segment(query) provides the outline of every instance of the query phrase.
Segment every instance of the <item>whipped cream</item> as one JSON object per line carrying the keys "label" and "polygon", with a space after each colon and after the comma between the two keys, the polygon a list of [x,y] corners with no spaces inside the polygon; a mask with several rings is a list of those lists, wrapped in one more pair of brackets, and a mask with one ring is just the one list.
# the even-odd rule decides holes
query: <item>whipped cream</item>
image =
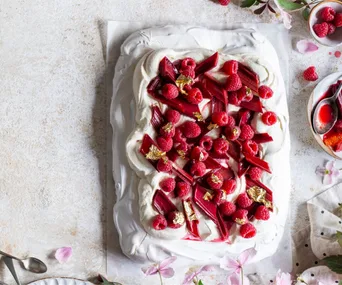
{"label": "whipped cream", "polygon": [[[126,153],[131,170],[126,165],[126,159],[119,171],[117,189],[118,200],[114,210],[114,220],[118,231],[123,252],[132,259],[158,261],[168,255],[176,255],[185,260],[195,260],[199,263],[209,262],[216,263],[226,253],[236,255],[248,248],[255,247],[257,251],[256,261],[271,255],[275,252],[282,236],[287,214],[290,191],[288,115],[285,90],[276,53],[271,44],[253,29],[242,29],[230,31],[217,31],[194,27],[181,27],[167,26],[167,27],[147,29],[131,35],[122,46],[114,79],[114,96],[122,98],[131,94],[130,89],[133,83],[133,89],[135,106],[130,106],[135,112],[135,122],[126,143]],[[262,102],[266,108],[276,112],[279,119],[277,125],[265,126],[261,121],[260,114],[254,117],[252,123],[257,132],[268,132],[273,138],[274,142],[263,144],[262,155],[272,168],[272,175],[265,173],[261,181],[273,190],[274,211],[268,221],[252,221],[257,230],[257,236],[249,240],[239,236],[237,227],[233,226],[230,232],[230,244],[209,242],[219,236],[217,225],[204,215],[198,217],[201,222],[200,233],[204,241],[181,240],[187,233],[185,225],[178,229],[166,229],[158,232],[151,227],[151,219],[157,214],[152,205],[152,197],[161,180],[170,175],[157,172],[139,151],[143,135],[147,133],[153,138],[155,132],[150,123],[151,115],[151,105],[157,102],[147,94],[147,85],[157,74],[160,61],[165,55],[172,61],[186,57],[194,58],[198,62],[212,55],[217,50],[220,54],[218,68],[227,60],[234,59],[244,63],[254,70],[259,76],[261,84],[269,85],[274,91],[273,97]],[[128,128],[130,116],[125,117],[121,125],[117,121],[120,115],[112,113],[111,120],[114,128]],[[233,201],[245,188],[245,178],[237,179],[237,190],[227,198]],[[117,145],[117,139],[114,134],[114,149]],[[173,200],[176,206],[180,209],[179,201]],[[236,171],[237,165],[231,165]],[[230,104],[229,110],[234,110]],[[267,55],[268,61],[263,58]]]}

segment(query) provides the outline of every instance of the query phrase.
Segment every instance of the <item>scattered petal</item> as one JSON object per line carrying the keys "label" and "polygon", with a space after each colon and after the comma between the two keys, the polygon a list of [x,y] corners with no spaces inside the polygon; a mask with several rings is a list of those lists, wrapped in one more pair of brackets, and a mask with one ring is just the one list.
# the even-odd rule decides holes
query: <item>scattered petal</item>
{"label": "scattered petal", "polygon": [[158,266],[159,265],[155,264],[148,267],[144,268],[142,268],[143,273],[147,276],[152,275],[153,275],[157,274],[158,270]]}
{"label": "scattered petal", "polygon": [[164,278],[170,278],[174,276],[174,269],[172,268],[164,268],[166,269],[162,269],[161,268],[160,273]]}
{"label": "scattered petal", "polygon": [[175,256],[167,258],[166,259],[160,262],[160,267],[159,265],[160,269],[161,269],[165,268],[174,262],[177,258],[178,257]]}
{"label": "scattered petal", "polygon": [[298,51],[303,54],[312,52],[317,51],[319,47],[315,44],[312,42],[308,40],[301,40],[297,42],[296,46]]}
{"label": "scattered petal", "polygon": [[278,1],[276,0],[274,0],[274,2],[276,5],[280,13],[280,15],[283,21],[283,23],[286,29],[291,29],[292,25],[291,24],[292,20],[292,16],[284,10],[283,9],[280,5]]}
{"label": "scattered petal", "polygon": [[57,249],[55,253],[55,257],[59,263],[63,264],[64,263],[68,262],[72,255],[72,248],[70,247],[63,247],[58,249]]}

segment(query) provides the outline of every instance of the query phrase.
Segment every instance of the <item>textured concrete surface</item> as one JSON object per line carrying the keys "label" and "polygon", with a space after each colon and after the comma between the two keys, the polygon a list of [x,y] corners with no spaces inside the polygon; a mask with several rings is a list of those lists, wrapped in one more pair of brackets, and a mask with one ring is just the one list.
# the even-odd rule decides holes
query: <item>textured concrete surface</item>
{"label": "textured concrete surface", "polygon": [[[106,204],[112,205],[113,195],[106,192],[106,176],[109,183],[107,159],[111,155],[107,150],[110,140],[108,121],[109,99],[104,87],[106,70],[105,61],[106,20],[147,21],[154,25],[161,21],[175,23],[234,22],[272,22],[278,20],[267,12],[259,17],[232,4],[227,7],[222,7],[209,0],[156,1],[152,0],[58,0],[42,1],[0,0],[0,165],[0,249],[20,256],[34,255],[48,262],[49,270],[44,276],[72,276],[80,278],[90,278],[100,272],[105,274],[106,220],[111,216],[110,209]],[[328,158],[314,141],[308,128],[305,113],[307,100],[315,84],[308,84],[299,79],[299,74],[305,67],[315,64],[321,77],[341,67],[341,62],[328,52],[337,50],[322,47],[317,53],[303,56],[294,51],[291,56],[292,82],[289,97],[289,106],[291,115],[293,208],[292,219],[295,229],[303,227],[308,221],[306,209],[303,203],[322,189],[314,173],[316,166]],[[69,245],[73,247],[74,255],[69,263],[60,266],[51,256],[56,248]],[[295,15],[294,27],[291,32],[294,36],[309,36],[304,22],[299,15]],[[12,284],[13,280],[2,264],[0,270],[0,279]],[[23,282],[28,282],[41,277],[18,270]],[[139,280],[134,281],[125,276],[124,271],[118,280],[126,284],[140,284]]]}

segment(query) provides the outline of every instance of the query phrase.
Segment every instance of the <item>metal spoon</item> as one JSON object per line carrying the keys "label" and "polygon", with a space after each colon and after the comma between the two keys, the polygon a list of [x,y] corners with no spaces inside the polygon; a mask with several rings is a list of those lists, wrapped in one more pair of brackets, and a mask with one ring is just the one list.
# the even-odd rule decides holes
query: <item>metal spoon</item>
{"label": "metal spoon", "polygon": [[14,259],[19,261],[24,269],[31,272],[36,273],[44,273],[47,271],[47,267],[45,264],[45,263],[38,259],[33,257],[29,257],[25,259],[20,259],[4,252],[0,251],[0,254],[7,257]]}
{"label": "metal spoon", "polygon": [[[333,96],[326,98],[320,101],[316,106],[314,110],[312,123],[315,133],[322,135],[330,131],[335,124],[337,120],[338,116],[338,109],[336,103],[336,101],[342,89],[342,82]],[[332,110],[332,120],[329,121],[331,122],[325,123],[319,122],[319,117],[318,119],[319,111],[323,105],[327,105],[325,104],[330,105],[330,106]]]}
{"label": "metal spoon", "polygon": [[5,256],[3,259],[6,265],[11,273],[17,284],[17,285],[21,285],[21,283],[16,273],[13,262],[13,259],[9,257]]}

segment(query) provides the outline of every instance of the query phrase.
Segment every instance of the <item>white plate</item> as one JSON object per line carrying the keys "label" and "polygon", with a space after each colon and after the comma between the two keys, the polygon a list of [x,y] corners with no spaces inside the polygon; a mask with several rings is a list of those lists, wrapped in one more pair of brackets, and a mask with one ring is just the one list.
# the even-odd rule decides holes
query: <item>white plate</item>
{"label": "white plate", "polygon": [[94,285],[94,284],[88,281],[71,278],[45,278],[47,279],[43,279],[32,282],[27,285]]}
{"label": "white plate", "polygon": [[342,72],[339,72],[331,74],[320,81],[315,88],[310,96],[308,103],[307,110],[308,117],[310,128],[312,132],[314,137],[319,144],[327,153],[335,158],[340,159],[342,159],[342,151],[338,152],[333,151],[323,143],[322,136],[319,135],[315,133],[312,127],[312,112],[313,108],[321,98],[326,91],[328,90],[331,85],[342,79]]}

